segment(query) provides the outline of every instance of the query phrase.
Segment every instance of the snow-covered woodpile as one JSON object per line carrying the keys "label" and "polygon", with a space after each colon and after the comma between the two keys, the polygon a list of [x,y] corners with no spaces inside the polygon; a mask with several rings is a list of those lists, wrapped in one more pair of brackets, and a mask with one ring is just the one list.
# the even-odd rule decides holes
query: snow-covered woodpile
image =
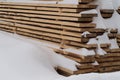
{"label": "snow-covered woodpile", "polygon": [[[50,3],[28,3],[8,2],[0,2],[0,21],[1,19],[0,25],[0,29],[6,31],[19,34],[24,36],[31,37],[37,39],[44,40],[52,42],[59,44],[59,49],[55,48],[52,49],[57,53],[62,55],[69,59],[70,59],[78,63],[76,66],[75,64],[76,70],[65,68],[64,66],[60,66],[56,67],[56,69],[60,74],[67,75],[79,74],[93,72],[108,72],[120,70],[120,48],[119,50],[120,42],[120,38],[119,33],[118,35],[119,30],[116,26],[112,24],[108,24],[111,20],[107,19],[110,18],[114,18],[116,14],[118,15],[117,11],[119,12],[119,10],[114,10],[113,6],[109,6],[109,8],[105,6],[104,5],[108,5],[112,3],[107,4],[102,0],[105,4],[103,4],[100,8],[100,5],[95,2],[95,0],[79,0],[78,4],[63,4],[61,3],[60,5],[58,0],[54,5],[54,3],[48,4]],[[111,0],[105,0],[109,2]],[[118,20],[120,20],[120,17],[118,17]],[[98,3],[99,3],[100,0],[98,0]],[[103,25],[103,23],[105,24],[107,25]]]}

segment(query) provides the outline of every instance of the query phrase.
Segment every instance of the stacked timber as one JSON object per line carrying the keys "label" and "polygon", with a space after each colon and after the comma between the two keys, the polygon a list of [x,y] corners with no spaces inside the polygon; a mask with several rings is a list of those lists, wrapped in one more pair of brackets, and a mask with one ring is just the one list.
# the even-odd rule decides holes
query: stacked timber
{"label": "stacked timber", "polygon": [[96,59],[99,64],[99,66],[98,71],[102,73],[107,72],[120,71],[120,49],[110,49],[106,52],[109,53],[103,56],[100,56],[97,58]]}
{"label": "stacked timber", "polygon": [[77,69],[76,71],[70,70],[66,68],[62,67],[64,66],[59,66],[56,68],[59,74],[61,74],[65,76],[68,76],[78,74],[88,73],[93,72],[97,72],[97,69],[95,67],[98,65],[93,65],[93,64],[95,61],[95,55],[91,55],[85,56],[77,54],[72,52],[66,51],[62,49],[55,49],[54,47],[54,51],[57,53],[62,55],[67,58],[77,62],[77,63],[81,65],[75,65]]}
{"label": "stacked timber", "polygon": [[[96,24],[91,22],[93,21],[93,18],[97,16],[97,13],[93,13],[89,12],[85,13],[80,13],[87,10],[95,9],[98,6],[94,4],[88,4],[93,1],[95,0],[79,0],[79,4],[52,4],[30,3],[26,3],[6,2],[0,2],[0,30],[7,31],[7,32],[16,33],[25,36],[33,38],[40,40],[43,40],[56,43],[60,45],[60,49],[54,49],[55,52],[64,56],[65,57],[75,61],[81,65],[75,65],[77,69],[77,71],[72,71],[61,66],[56,67],[57,70],[60,74],[69,75],[86,73],[93,72],[105,72],[110,71],[105,69],[110,65],[105,62],[107,62],[114,63],[114,59],[118,59],[116,55],[119,55],[119,49],[117,53],[113,50],[109,50],[109,48],[110,44],[99,44],[101,45],[99,46],[108,51],[109,54],[104,55],[106,56],[96,55],[89,55],[85,56],[70,52],[64,51],[64,48],[72,47],[73,48],[85,48],[95,50],[98,46],[98,44],[87,44],[87,43],[91,38],[95,38],[98,36],[103,34],[106,30],[96,28]],[[101,12],[104,16],[106,18],[110,17],[112,13],[112,10],[101,10]],[[115,38],[117,33],[117,29],[113,29],[115,30],[111,30],[109,34],[108,33],[109,38]],[[90,34],[83,35],[84,32],[90,32]],[[109,70],[114,69],[112,65],[108,67],[112,67],[111,69]],[[96,61],[99,65],[94,64]],[[105,16],[106,14],[110,14],[109,16]],[[103,62],[106,66],[103,66]],[[119,70],[118,66],[116,70]],[[113,57],[114,53],[116,54],[115,57],[114,55]],[[112,56],[109,55],[113,54]]]}
{"label": "stacked timber", "polygon": [[[1,27],[0,25],[1,30],[3,30],[17,33],[18,34],[30,37],[44,40],[58,43],[63,47],[70,46],[80,48],[95,48],[98,46],[95,44],[85,44],[90,40],[88,39],[93,38],[104,33],[106,31],[103,29],[98,29],[96,28],[96,24],[90,22],[94,21],[93,20],[93,17],[97,17],[97,13],[81,13],[79,12],[84,11],[94,9],[98,6],[94,4],[90,4],[88,3],[94,0],[80,0],[79,3],[80,4],[39,4],[35,3],[33,4],[27,3],[23,3],[5,2],[0,2],[0,19],[3,21],[0,23]],[[86,31],[88,31],[92,34],[85,35],[87,36],[85,37],[81,34]],[[108,47],[108,44],[101,44],[102,47]]]}
{"label": "stacked timber", "polygon": [[100,11],[103,18],[111,18],[114,12],[114,9],[101,9]]}
{"label": "stacked timber", "polygon": [[68,69],[64,68],[60,66],[57,67],[57,71],[61,74],[66,76],[78,74],[89,73],[94,72],[98,72],[102,73],[109,72],[120,71],[120,49],[110,49],[106,50],[107,54],[103,55],[97,55],[99,54],[95,55],[87,56],[79,55],[75,53],[64,51],[65,50],[54,49],[55,51],[56,52],[63,55],[68,58],[73,60],[79,63],[81,65],[76,65],[76,68],[79,70],[75,71],[72,71]]}
{"label": "stacked timber", "polygon": [[108,37],[111,39],[113,39],[117,37],[118,29],[111,29],[108,33]]}
{"label": "stacked timber", "polygon": [[117,34],[117,42],[120,48],[120,34]]}

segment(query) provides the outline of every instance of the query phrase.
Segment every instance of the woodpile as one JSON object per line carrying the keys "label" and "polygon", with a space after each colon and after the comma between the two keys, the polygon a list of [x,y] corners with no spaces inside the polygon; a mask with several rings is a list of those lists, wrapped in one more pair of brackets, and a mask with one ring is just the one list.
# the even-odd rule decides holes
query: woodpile
{"label": "woodpile", "polygon": [[[88,4],[93,1],[95,0],[79,0],[79,4],[50,4],[26,3],[6,2],[0,2],[0,30],[1,30],[13,33],[17,33],[17,34],[33,38],[40,40],[43,40],[56,43],[60,45],[60,49],[52,49],[57,53],[62,55],[65,57],[75,61],[81,65],[75,65],[77,69],[77,71],[72,71],[68,69],[61,66],[58,66],[56,69],[60,74],[68,76],[68,75],[79,74],[87,73],[92,72],[108,72],[113,71],[120,70],[120,49],[109,49],[110,45],[111,44],[100,44],[100,47],[104,49],[108,54],[102,56],[97,54],[85,56],[70,52],[64,51],[64,48],[72,47],[73,48],[84,48],[92,50],[94,50],[98,48],[98,44],[87,44],[91,38],[95,38],[98,36],[103,34],[106,30],[100,28],[96,28],[96,24],[92,22],[94,17],[97,17],[97,13],[81,13],[84,11],[94,9],[98,6],[94,4]],[[119,44],[120,40],[119,42],[120,37],[117,33],[117,29],[112,29],[108,35],[110,39],[116,38],[117,36],[118,44]],[[101,10],[102,15],[105,19],[111,17],[114,11],[112,10]],[[86,31],[91,33],[89,34],[83,35],[84,31],[85,33]],[[99,65],[94,65],[95,62],[99,63],[97,64]]]}
{"label": "woodpile", "polygon": [[109,53],[105,55],[98,58],[97,59],[97,60],[99,64],[99,70],[98,68],[99,72],[111,72],[120,70],[120,49],[113,49],[106,51]]}
{"label": "woodpile", "polygon": [[[39,39],[55,42],[61,44],[61,48],[62,46],[63,48],[69,46],[81,48],[95,48],[98,46],[95,44],[86,44],[89,40],[90,38],[94,38],[98,35],[100,35],[104,33],[105,31],[104,29],[100,29],[96,28],[96,24],[90,22],[94,21],[93,20],[93,17],[97,17],[97,13],[81,13],[79,12],[84,11],[94,9],[98,6],[93,4],[87,4],[92,1],[94,0],[80,0],[80,4],[77,5],[73,4],[39,4],[35,3],[33,4],[27,3],[23,3],[5,2],[0,2],[0,18],[3,22],[0,23],[1,27],[0,27],[3,31],[4,30],[17,33],[17,34],[24,35],[29,37],[33,37]],[[87,36],[85,37],[82,35],[84,31],[88,31],[92,34],[85,35]],[[101,44],[101,47],[108,47],[108,44]]]}
{"label": "woodpile", "polygon": [[[103,55],[98,55],[88,56],[84,56],[73,53],[67,52],[64,51],[64,52],[60,50],[55,49],[56,52],[61,54],[65,56],[70,56],[68,57],[67,58],[71,57],[69,58],[71,59],[79,63],[80,63],[80,65],[76,65],[77,69],[78,69],[77,71],[73,71],[67,70],[67,69],[59,66],[57,69],[60,74],[66,73],[63,75],[67,76],[75,74],[80,74],[94,72],[98,72],[103,73],[108,72],[119,71],[120,69],[120,49],[111,49],[107,50],[107,54]],[[99,64],[94,64],[94,62],[96,62]]]}
{"label": "woodpile", "polygon": [[67,58],[68,58],[75,61],[81,65],[75,65],[78,70],[76,71],[72,71],[60,66],[57,67],[57,71],[61,74],[67,76],[75,74],[81,74],[85,73],[94,72],[96,71],[95,66],[91,64],[95,62],[95,55],[87,56],[80,55],[75,53],[66,51],[59,49],[54,49],[55,52],[64,56]]}

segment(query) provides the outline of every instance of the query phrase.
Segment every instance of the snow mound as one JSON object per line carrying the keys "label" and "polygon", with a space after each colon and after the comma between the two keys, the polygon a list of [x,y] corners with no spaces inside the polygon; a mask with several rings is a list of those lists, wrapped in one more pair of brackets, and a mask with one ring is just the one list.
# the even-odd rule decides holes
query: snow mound
{"label": "snow mound", "polygon": [[[0,79],[3,80],[43,80],[41,79],[48,80],[56,78],[54,77],[59,77],[55,70],[54,69],[52,64],[50,63],[53,62],[49,60],[52,59],[48,56],[51,56],[48,54],[48,50],[50,51],[48,48],[47,50],[41,47],[37,47],[34,45],[21,40],[17,39],[10,35],[6,33],[2,32],[0,32],[0,63],[1,63],[0,68],[0,75],[1,75]],[[46,76],[47,74],[47,78]]]}

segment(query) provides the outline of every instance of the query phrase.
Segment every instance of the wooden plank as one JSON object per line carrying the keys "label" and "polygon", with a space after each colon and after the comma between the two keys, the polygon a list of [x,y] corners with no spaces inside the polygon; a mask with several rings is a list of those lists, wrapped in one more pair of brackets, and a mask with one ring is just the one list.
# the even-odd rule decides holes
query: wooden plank
{"label": "wooden plank", "polygon": [[98,5],[94,5],[86,4],[88,5],[80,4],[81,5],[77,4],[79,5],[73,4],[47,4],[33,3],[24,3],[20,2],[22,3],[18,2],[20,3],[14,2],[0,2],[0,5],[9,5],[18,6],[16,5],[23,6],[29,6],[42,7],[60,7],[64,8],[62,7],[71,8],[96,8],[97,6]]}
{"label": "wooden plank", "polygon": [[112,9],[101,9],[101,11],[100,9],[101,13],[112,14],[114,13],[114,10]]}
{"label": "wooden plank", "polygon": [[120,66],[114,66],[112,67],[103,67],[99,69],[99,72],[103,72],[101,73],[107,72],[120,71]]}
{"label": "wooden plank", "polygon": [[112,38],[116,38],[117,34],[115,33],[110,33],[109,32],[108,37],[112,39]]}
{"label": "wooden plank", "polygon": [[[96,44],[81,44],[74,42],[70,42],[71,44],[75,44],[77,46],[81,46],[81,48],[84,48],[93,49],[97,48],[98,45]],[[100,44],[101,48],[108,48],[110,45],[111,44]]]}
{"label": "wooden plank", "polygon": [[82,8],[81,10],[79,9],[80,10],[76,9],[64,8],[52,7],[54,8],[48,7],[41,7],[27,6],[22,6],[16,5],[18,6],[8,5],[0,5],[0,8],[6,8],[17,9],[30,10],[40,10],[47,11],[51,11],[60,12],[58,11],[65,12],[72,12],[74,13],[79,12],[84,10]]}
{"label": "wooden plank", "polygon": [[0,28],[2,28],[14,30],[16,28],[12,26],[7,26],[7,25],[0,24]]}
{"label": "wooden plank", "polygon": [[55,49],[55,47],[53,50],[58,53],[65,55],[70,56],[77,58],[84,59],[85,57],[79,54],[77,54],[70,52],[59,49]]}
{"label": "wooden plank", "polygon": [[104,56],[111,57],[120,57],[120,53],[109,53]]}
{"label": "wooden plank", "polygon": [[93,0],[79,0],[79,3],[89,3],[95,1]]}
{"label": "wooden plank", "polygon": [[101,14],[103,18],[111,18],[112,16],[112,14],[109,14],[103,13]]}
{"label": "wooden plank", "polygon": [[95,44],[86,44],[73,42],[68,43],[73,46],[75,46],[79,48],[82,48],[93,49],[97,48],[97,45]]}
{"label": "wooden plank", "polygon": [[76,65],[76,66],[78,70],[87,69],[91,69],[95,68],[95,66],[91,64],[85,64],[83,65]]}
{"label": "wooden plank", "polygon": [[65,57],[75,61],[81,64],[86,64],[95,62],[95,61],[94,57],[93,59],[84,59],[84,60],[77,58],[69,56],[65,56]]}
{"label": "wooden plank", "polygon": [[12,9],[8,9],[0,8],[0,11],[9,12],[23,13],[34,14],[39,14],[50,15],[61,16],[65,16],[78,17],[94,17],[98,15],[94,13],[87,13],[83,14],[85,13],[81,14],[75,13],[76,14],[70,13],[61,13],[55,12],[41,11],[30,11],[24,10]]}
{"label": "wooden plank", "polygon": [[74,74],[82,74],[86,73],[97,72],[99,70],[95,69],[86,69],[82,70],[74,71]]}
{"label": "wooden plank", "polygon": [[17,31],[17,34],[22,35],[27,37],[34,38],[40,40],[44,40],[56,43],[59,43],[60,45],[61,40],[59,39],[48,37],[46,36],[42,37],[44,36],[39,36],[34,34],[30,35],[32,34],[21,31]]}
{"label": "wooden plank", "polygon": [[107,62],[99,63],[99,66],[102,67],[109,67],[116,66],[120,66],[120,61],[116,61],[114,62]]}
{"label": "wooden plank", "polygon": [[[82,11],[89,10],[89,8],[84,9],[80,9],[76,8],[77,9],[73,8],[66,8],[52,7],[41,7],[27,6],[22,6],[16,5],[18,6],[10,5],[0,5],[0,8],[9,8],[14,9],[18,9],[22,10],[20,9],[27,10],[35,10],[40,11],[38,10],[45,11],[52,11],[56,12],[69,13],[78,13]],[[91,9],[91,8],[90,7],[90,9]]]}
{"label": "wooden plank", "polygon": [[95,57],[95,55],[86,55],[88,56],[81,55],[78,53],[70,52],[63,49],[60,49],[52,48],[54,51],[61,54],[70,56],[83,59],[83,60],[86,59],[94,59]]}
{"label": "wooden plank", "polygon": [[120,53],[120,48],[116,49],[108,49],[107,52],[110,53],[114,53],[112,54],[116,53]]}
{"label": "wooden plank", "polygon": [[28,3],[18,2],[20,3],[14,2],[0,2],[0,5],[13,5],[18,6],[16,5],[23,6],[32,6],[36,7],[34,6],[39,7],[60,7],[73,8],[78,8],[78,5],[72,4],[44,4],[40,3],[42,4],[38,3],[33,4],[35,3]]}
{"label": "wooden plank", "polygon": [[104,58],[98,58],[96,59],[99,63],[104,62],[109,62],[116,61],[120,61],[120,57],[106,57]]}
{"label": "wooden plank", "polygon": [[13,30],[4,28],[0,28],[1,31],[9,32],[10,33],[14,33]]}
{"label": "wooden plank", "polygon": [[93,57],[94,58],[89,58],[89,57],[84,59],[78,58],[76,58],[72,56],[64,55],[65,57],[75,61],[81,64],[91,63],[95,62],[95,58]]}
{"label": "wooden plank", "polygon": [[101,48],[108,48],[112,45],[108,43],[107,43],[105,44],[100,44]]}

